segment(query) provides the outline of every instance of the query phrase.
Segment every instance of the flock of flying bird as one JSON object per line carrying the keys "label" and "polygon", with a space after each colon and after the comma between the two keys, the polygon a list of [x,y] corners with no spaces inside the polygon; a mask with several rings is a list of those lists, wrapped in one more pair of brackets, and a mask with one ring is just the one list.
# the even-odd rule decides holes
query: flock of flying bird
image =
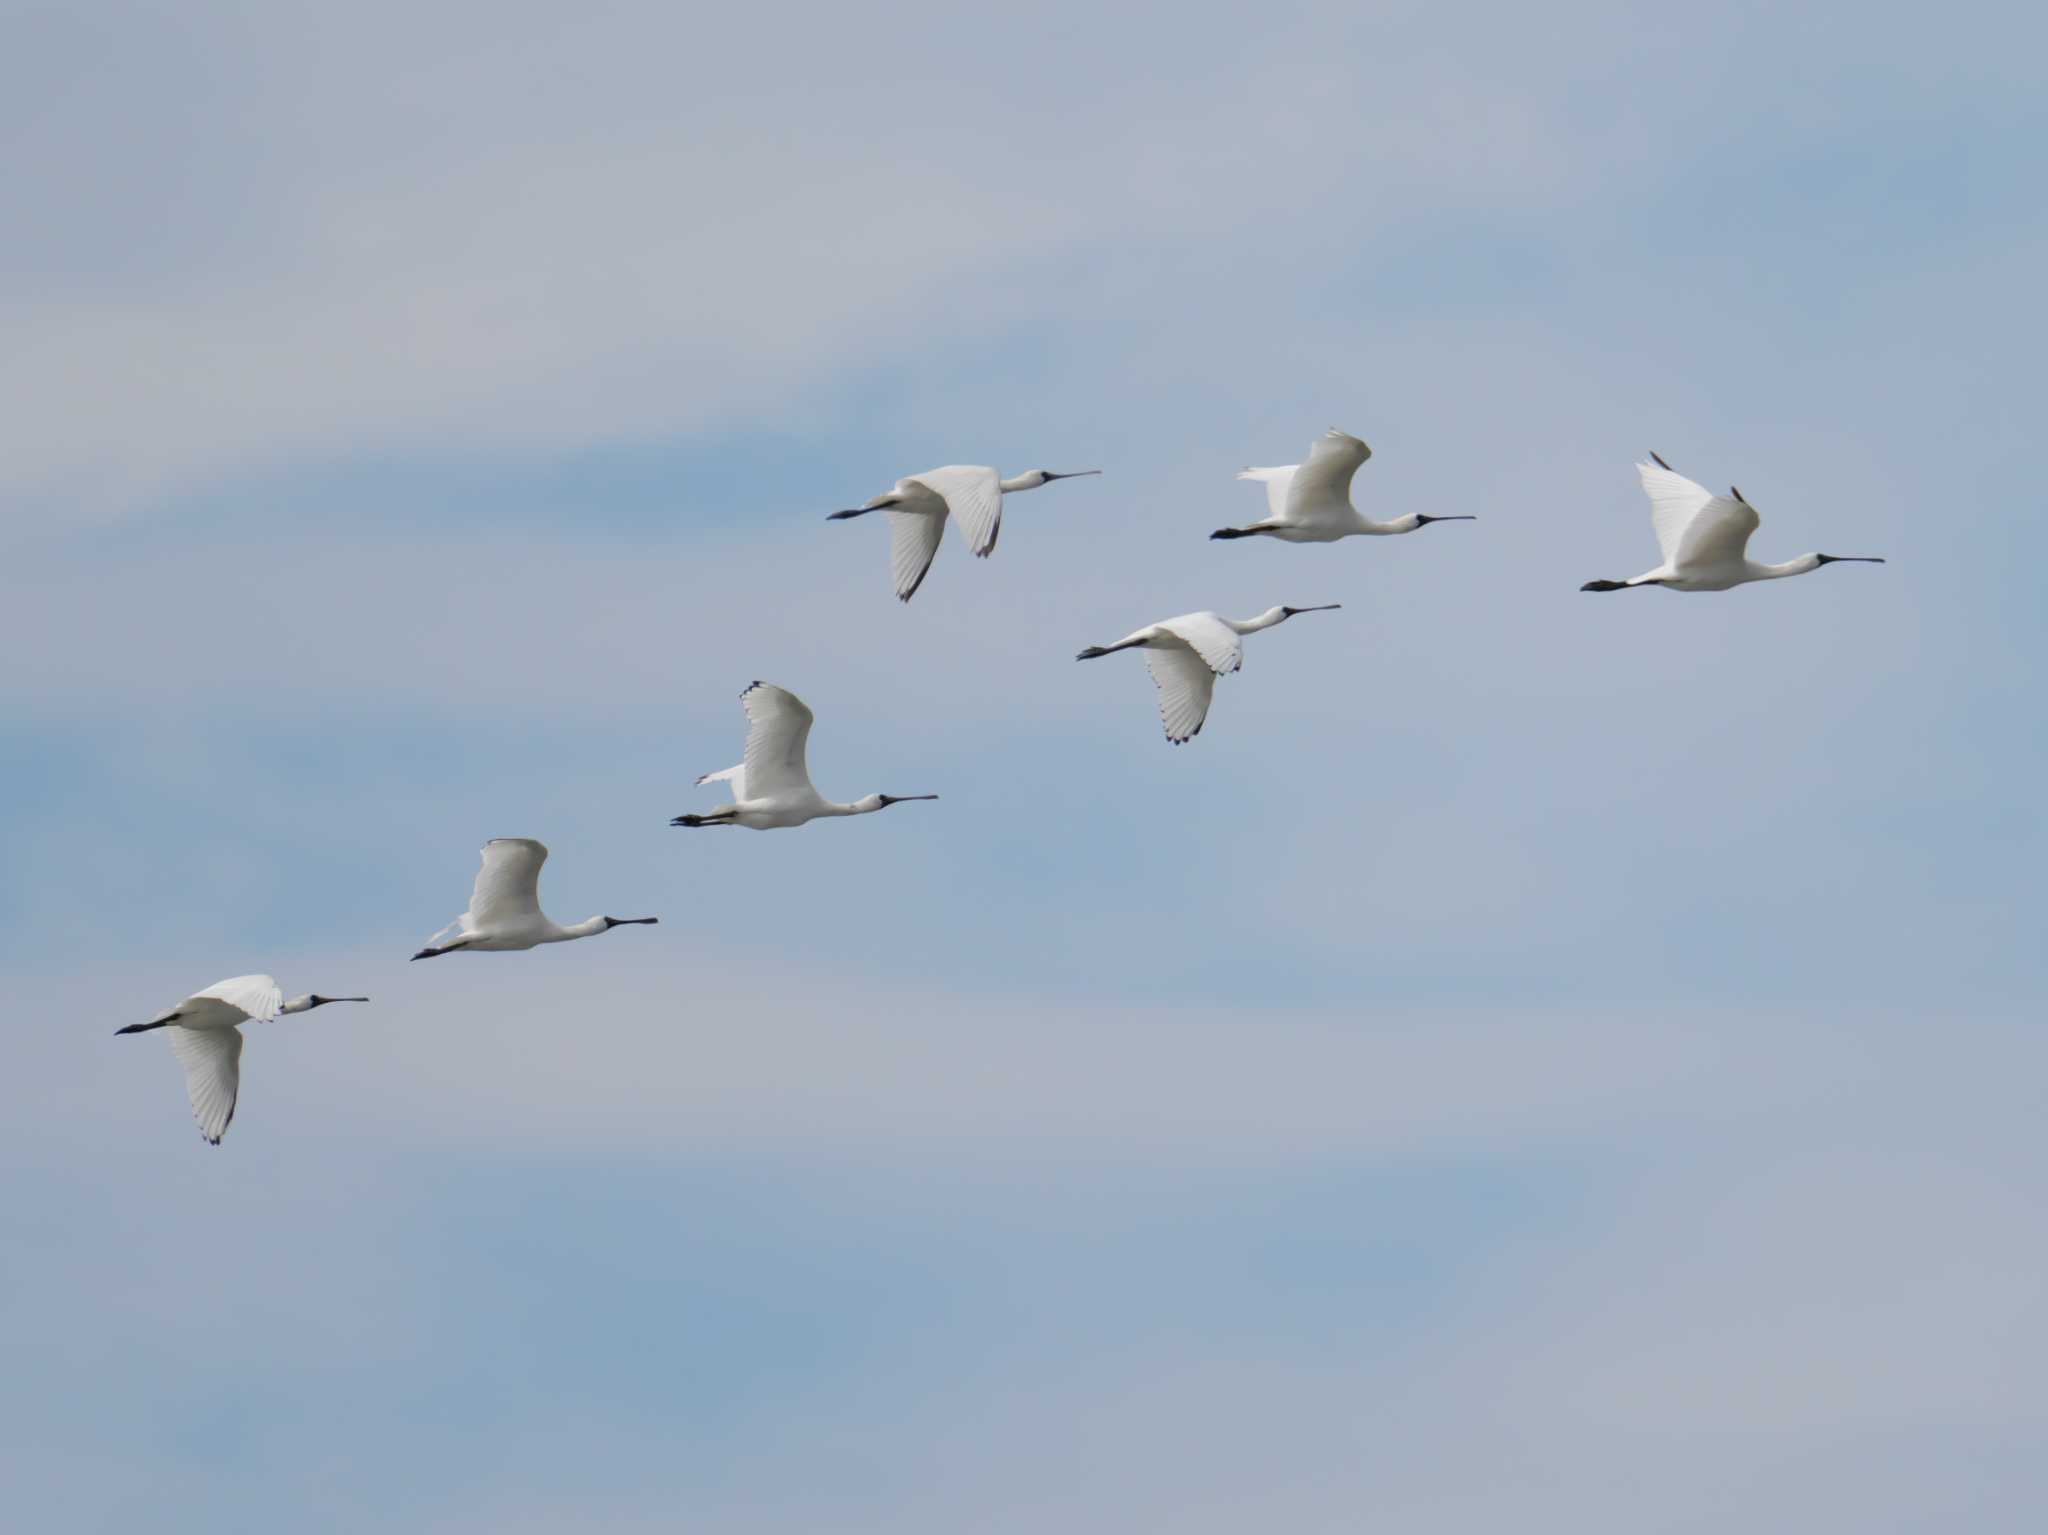
{"label": "flock of flying bird", "polygon": [[[1652,455],[1637,467],[1662,559],[1653,569],[1625,580],[1591,580],[1580,589],[1601,592],[1651,586],[1706,592],[1802,574],[1839,561],[1883,563],[1880,557],[1808,553],[1774,565],[1749,560],[1746,547],[1760,517],[1738,489],[1718,497]],[[820,818],[860,815],[935,796],[871,794],[850,803],[828,801],[811,784],[805,748],[814,715],[798,697],[777,685],[755,681],[740,696],[749,725],[743,763],[696,780],[728,786],[731,802],[671,821],[681,827],[740,826],[761,830],[795,827]],[[924,581],[950,518],[977,557],[987,557],[997,545],[1005,497],[1097,471],[1032,471],[1004,480],[990,467],[954,465],[907,477],[861,506],[830,514],[833,521],[884,511],[891,527],[891,584],[906,604]],[[164,1030],[184,1070],[191,1108],[204,1138],[216,1146],[234,1117],[244,1025],[364,997],[305,995],[287,1001],[270,975],[248,975],[217,982],[150,1020],[117,1030],[120,1035]],[[1262,536],[1293,543],[1327,543],[1351,536],[1408,534],[1434,522],[1477,519],[1410,513],[1383,523],[1366,518],[1350,504],[1352,476],[1372,456],[1364,441],[1334,428],[1314,443],[1304,464],[1244,469],[1239,477],[1266,485],[1268,516],[1211,534],[1220,541]],[[1084,648],[1077,660],[1142,648],[1155,683],[1166,738],[1181,745],[1201,732],[1217,678],[1241,668],[1243,638],[1301,613],[1337,608],[1326,604],[1312,607],[1277,606],[1245,621],[1199,611],[1149,624],[1112,643]],[[411,957],[417,961],[456,952],[511,951],[596,935],[622,925],[652,925],[659,919],[597,916],[564,927],[540,911],[537,882],[549,850],[533,838],[496,838],[485,844],[468,909]]]}

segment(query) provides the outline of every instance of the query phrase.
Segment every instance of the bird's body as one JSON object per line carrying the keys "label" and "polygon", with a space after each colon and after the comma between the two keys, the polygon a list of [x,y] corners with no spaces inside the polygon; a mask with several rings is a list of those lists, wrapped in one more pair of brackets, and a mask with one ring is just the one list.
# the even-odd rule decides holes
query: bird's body
{"label": "bird's body", "polygon": [[1244,527],[1219,529],[1211,535],[1214,540],[1264,536],[1291,543],[1328,543],[1350,536],[1407,534],[1438,520],[1477,520],[1467,515],[1445,517],[1411,513],[1382,523],[1362,516],[1351,504],[1350,490],[1355,471],[1371,457],[1371,450],[1362,440],[1333,428],[1312,445],[1308,459],[1303,464],[1271,467],[1247,467],[1237,478],[1263,482],[1268,495],[1269,517]]}
{"label": "bird's body", "polygon": [[815,789],[808,775],[806,749],[814,714],[796,695],[776,685],[755,680],[740,696],[750,726],[743,763],[696,779],[697,784],[728,783],[733,800],[706,813],[678,815],[669,824],[679,826],[737,825],[759,830],[797,827],[816,819],[866,814],[906,800],[935,800],[938,795],[869,795],[850,803],[830,802]]}
{"label": "bird's body", "polygon": [[365,1002],[363,997],[325,997],[312,993],[285,1001],[276,980],[267,975],[247,975],[226,979],[195,993],[151,1021],[118,1029],[117,1035],[163,1030],[185,1072],[189,1102],[204,1139],[218,1146],[234,1116],[239,1090],[239,1064],[243,1042],[240,1025],[307,1011],[332,1002]]}
{"label": "bird's body", "polygon": [[1804,574],[1833,562],[1885,562],[1880,557],[1842,556],[1808,553],[1774,565],[1747,558],[1747,543],[1760,524],[1760,516],[1736,488],[1727,496],[1718,496],[1672,469],[1654,452],[1649,461],[1636,464],[1640,482],[1651,503],[1653,527],[1664,560],[1658,567],[1625,581],[1602,580],[1585,583],[1580,590],[1604,592],[1652,585],[1691,592],[1726,590],[1734,586]]}
{"label": "bird's body", "polygon": [[514,951],[596,935],[619,925],[653,925],[656,917],[629,919],[595,916],[567,927],[554,922],[540,911],[537,889],[541,869],[549,850],[535,839],[498,837],[485,844],[469,907],[463,915],[428,941],[412,958],[416,960],[453,952]]}
{"label": "bird's body", "polygon": [[1149,625],[1109,645],[1088,647],[1076,659],[1091,659],[1129,648],[1145,649],[1148,667],[1159,690],[1161,719],[1167,739],[1173,744],[1183,744],[1201,731],[1209,708],[1216,676],[1242,669],[1241,637],[1271,627],[1300,612],[1334,610],[1340,603],[1310,607],[1274,607],[1252,619],[1237,622],[1209,611],[1187,614]]}
{"label": "bird's body", "polygon": [[938,549],[948,518],[956,521],[976,557],[988,557],[999,538],[1004,496],[1034,489],[1055,480],[1099,473],[1095,470],[1058,473],[1038,469],[1004,480],[989,466],[950,465],[898,480],[892,489],[859,507],[832,513],[828,520],[845,520],[878,510],[887,512],[891,530],[892,587],[900,600],[907,603],[921,584]]}

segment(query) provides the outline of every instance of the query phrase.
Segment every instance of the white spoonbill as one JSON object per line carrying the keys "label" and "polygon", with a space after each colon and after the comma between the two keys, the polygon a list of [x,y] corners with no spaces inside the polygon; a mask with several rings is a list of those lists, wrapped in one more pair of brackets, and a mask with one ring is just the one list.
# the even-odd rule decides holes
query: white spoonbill
{"label": "white spoonbill", "polygon": [[1091,646],[1078,653],[1077,660],[1091,659],[1127,648],[1146,648],[1148,666],[1159,689],[1160,711],[1167,739],[1174,745],[1183,744],[1201,731],[1210,705],[1216,676],[1242,668],[1241,636],[1269,628],[1303,612],[1336,610],[1341,603],[1308,607],[1276,606],[1249,620],[1236,621],[1208,611],[1186,614],[1151,625],[1107,646]]}
{"label": "white spoonbill", "polygon": [[195,993],[152,1020],[118,1029],[116,1035],[135,1034],[169,1028],[168,1041],[184,1070],[189,1101],[203,1138],[218,1146],[234,1116],[239,1091],[239,1063],[243,1046],[242,1023],[270,1021],[280,1015],[306,1012],[332,1002],[367,1002],[366,997],[327,997],[312,993],[285,1001],[278,983],[269,975],[257,974],[228,978]]}
{"label": "white spoonbill", "polygon": [[844,520],[876,510],[888,511],[892,537],[891,562],[894,592],[906,604],[918,589],[937,551],[949,513],[957,521],[976,557],[987,557],[993,550],[999,537],[1004,495],[1031,490],[1056,480],[1098,474],[1099,469],[1059,473],[1039,469],[1001,480],[993,467],[950,465],[898,480],[891,491],[875,497],[862,506],[833,513],[826,520]]}
{"label": "white spoonbill", "polygon": [[1329,542],[1353,535],[1394,535],[1410,533],[1432,523],[1449,520],[1477,520],[1472,515],[1440,516],[1410,513],[1386,522],[1375,522],[1358,513],[1350,503],[1350,486],[1356,470],[1371,457],[1371,449],[1361,440],[1334,427],[1313,444],[1305,464],[1244,469],[1237,478],[1265,482],[1270,513],[1266,519],[1242,527],[1218,529],[1211,539],[1233,539],[1262,535],[1294,543]]}
{"label": "white spoonbill", "polygon": [[432,937],[411,959],[418,960],[458,951],[513,951],[596,935],[621,925],[654,925],[657,917],[624,919],[598,915],[569,926],[558,925],[541,912],[538,899],[538,879],[549,850],[539,841],[527,838],[493,838],[483,846],[481,863],[467,912]]}
{"label": "white spoonbill", "polygon": [[734,800],[705,813],[675,816],[670,825],[688,827],[738,825],[761,830],[800,826],[814,819],[870,813],[904,801],[938,799],[936,794],[899,795],[871,794],[851,803],[828,802],[811,783],[806,764],[806,743],[814,718],[813,711],[792,693],[776,685],[755,680],[740,696],[749,724],[743,764],[698,778],[696,784],[728,783]]}
{"label": "white spoonbill", "polygon": [[1585,583],[1580,590],[1602,592],[1647,586],[1662,586],[1682,591],[1720,591],[1742,584],[1799,575],[1836,562],[1884,563],[1883,557],[1847,556],[1808,553],[1774,565],[1748,560],[1745,546],[1760,524],[1759,514],[1733,486],[1728,497],[1717,496],[1677,472],[1652,451],[1649,462],[1635,465],[1643,488],[1651,502],[1653,526],[1664,561],[1656,568],[1627,580],[1596,580]]}

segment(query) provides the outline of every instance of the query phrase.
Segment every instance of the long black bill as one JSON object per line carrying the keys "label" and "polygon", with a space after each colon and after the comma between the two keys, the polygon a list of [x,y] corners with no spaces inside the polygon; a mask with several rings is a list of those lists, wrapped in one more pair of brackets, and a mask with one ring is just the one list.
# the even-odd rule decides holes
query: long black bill
{"label": "long black bill", "polygon": [[827,520],[842,520],[856,517],[881,508],[869,507],[862,507],[842,510],[829,514]]}
{"label": "long black bill", "polygon": [[1819,564],[1847,562],[1887,563],[1883,557],[1834,556],[1819,553],[1816,557]]}
{"label": "long black bill", "polygon": [[175,1021],[175,1016],[157,1021],[127,1026],[115,1031],[116,1036],[142,1033],[168,1026]]}
{"label": "long black bill", "polygon": [[1416,514],[1418,527],[1433,523],[1451,520],[1476,520],[1476,516],[1470,514],[1448,515],[1436,515]]}
{"label": "long black bill", "polygon": [[1042,471],[1047,482],[1061,479],[1102,474],[1101,470],[1089,470],[1087,471],[1062,472]]}
{"label": "long black bill", "polygon": [[936,800],[940,797],[935,794],[927,794],[900,796],[895,796],[883,794],[878,796],[883,807],[903,802],[914,801]]}
{"label": "long black bill", "polygon": [[622,919],[606,916],[605,921],[608,929],[621,925],[654,925],[658,923],[658,917],[651,917],[636,919]]}

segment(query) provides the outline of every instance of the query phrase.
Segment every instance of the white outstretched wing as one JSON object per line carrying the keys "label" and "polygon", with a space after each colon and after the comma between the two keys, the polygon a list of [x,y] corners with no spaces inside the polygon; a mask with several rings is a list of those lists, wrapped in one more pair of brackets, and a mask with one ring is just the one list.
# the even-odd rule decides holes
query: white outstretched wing
{"label": "white outstretched wing", "polygon": [[495,838],[483,845],[481,864],[464,924],[475,929],[539,916],[538,879],[549,850],[537,840],[522,838]]}
{"label": "white outstretched wing", "polygon": [[1268,467],[1248,467],[1239,473],[1238,479],[1264,482],[1268,499],[1269,521],[1286,521],[1289,490],[1299,465]]}
{"label": "white outstretched wing", "polygon": [[1191,646],[1212,671],[1218,674],[1237,671],[1241,668],[1242,653],[1240,637],[1214,613],[1205,612],[1179,616],[1162,622],[1158,627],[1174,634]]}
{"label": "white outstretched wing", "polygon": [[730,792],[735,802],[742,801],[747,798],[745,767],[743,763],[719,772],[702,775],[695,782],[698,786],[723,782],[730,784]]}
{"label": "white outstretched wing", "polygon": [[1361,440],[1334,428],[1314,443],[1309,457],[1294,473],[1288,485],[1288,521],[1311,521],[1317,513],[1348,507],[1351,483],[1356,470],[1371,457],[1371,449]]}
{"label": "white outstretched wing", "polygon": [[741,693],[741,700],[750,724],[743,769],[746,784],[755,798],[769,798],[812,791],[806,763],[806,742],[815,715],[797,696],[778,686],[757,680]]}
{"label": "white outstretched wing", "polygon": [[261,973],[224,979],[196,993],[187,1002],[196,1002],[202,999],[217,999],[240,1011],[251,1021],[269,1021],[277,1016],[283,1001],[282,991],[273,977]]}
{"label": "white outstretched wing", "polygon": [[1676,560],[1687,529],[1696,517],[1717,498],[1702,486],[1677,472],[1653,462],[1639,462],[1636,466],[1642,487],[1651,502],[1653,527],[1664,560],[1668,563]]}
{"label": "white outstretched wing", "polygon": [[992,467],[952,465],[921,473],[912,477],[943,499],[952,517],[956,520],[974,555],[984,558],[992,552],[999,536],[1003,498],[998,475]]}
{"label": "white outstretched wing", "polygon": [[218,1144],[232,1120],[238,1096],[240,1058],[244,1039],[237,1027],[190,1029],[173,1024],[165,1031],[173,1051],[185,1071],[188,1096],[192,1111],[203,1137],[211,1144]]}
{"label": "white outstretched wing", "polygon": [[891,529],[891,576],[893,589],[899,600],[907,603],[919,588],[940,545],[946,518],[943,500],[933,497],[931,510],[908,511],[889,508],[886,513]]}
{"label": "white outstretched wing", "polygon": [[1168,741],[1181,745],[1200,732],[1210,706],[1216,674],[1197,653],[1175,647],[1168,649],[1147,648],[1144,655],[1159,692],[1160,715]]}
{"label": "white outstretched wing", "polygon": [[1673,562],[1677,567],[1717,567],[1739,562],[1744,559],[1749,538],[1761,523],[1758,513],[1746,503],[1729,497],[1711,497],[1689,524],[1679,544]]}

